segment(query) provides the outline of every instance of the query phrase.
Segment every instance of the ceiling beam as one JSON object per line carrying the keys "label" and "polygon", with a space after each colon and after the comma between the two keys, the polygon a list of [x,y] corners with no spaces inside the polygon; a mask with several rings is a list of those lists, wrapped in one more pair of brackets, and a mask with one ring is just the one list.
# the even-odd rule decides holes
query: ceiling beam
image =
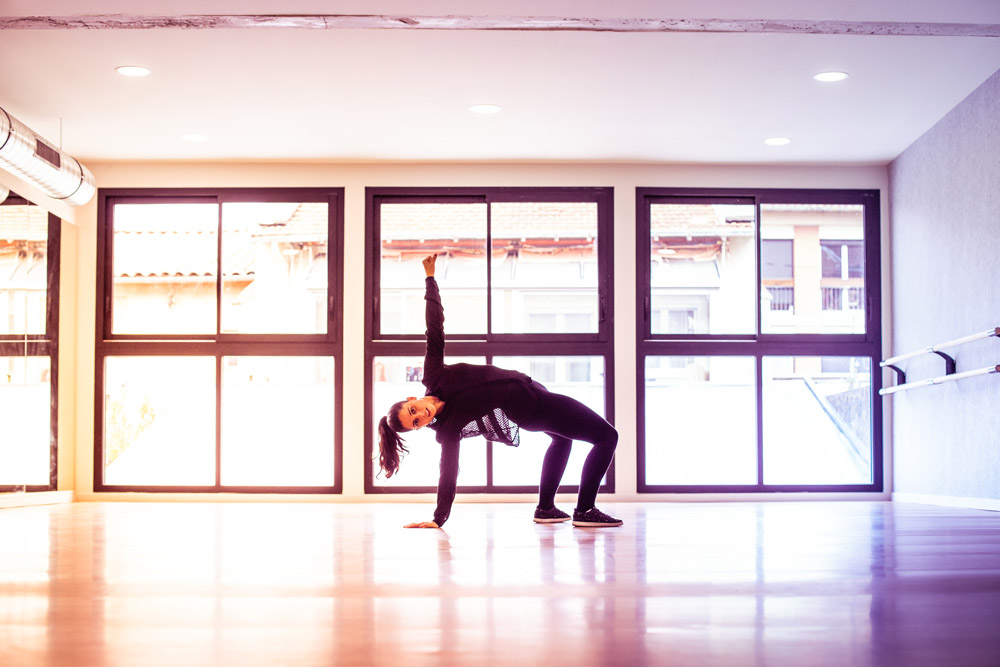
{"label": "ceiling beam", "polygon": [[1000,24],[915,22],[887,22],[819,20],[729,19],[668,19],[623,18],[456,16],[342,15],[197,15],[159,16],[113,14],[108,15],[54,16],[0,16],[0,30],[78,29],[121,30],[284,28],[307,29],[380,29],[514,31],[554,31],[652,33],[775,33],[879,36],[964,37],[1000,37]]}

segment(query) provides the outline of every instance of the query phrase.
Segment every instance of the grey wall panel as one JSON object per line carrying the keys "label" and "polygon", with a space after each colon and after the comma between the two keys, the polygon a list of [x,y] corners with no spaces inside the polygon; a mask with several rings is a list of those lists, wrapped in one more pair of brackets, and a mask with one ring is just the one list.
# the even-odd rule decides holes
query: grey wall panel
{"label": "grey wall panel", "polygon": [[[1000,326],[1000,74],[996,73],[905,151],[890,166],[891,265],[892,285],[892,354],[899,354]],[[895,492],[974,498],[1000,499],[1000,375],[994,374],[899,393],[883,399],[891,402]],[[951,349],[959,372],[1000,363],[1000,338],[990,338]],[[944,374],[944,362],[933,354],[902,363],[910,381]]]}

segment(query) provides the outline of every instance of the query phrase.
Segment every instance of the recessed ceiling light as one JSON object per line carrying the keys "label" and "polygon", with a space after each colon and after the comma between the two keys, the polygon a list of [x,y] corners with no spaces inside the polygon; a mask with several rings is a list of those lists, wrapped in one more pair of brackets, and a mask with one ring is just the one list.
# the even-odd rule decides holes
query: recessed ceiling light
{"label": "recessed ceiling light", "polygon": [[845,80],[849,77],[848,73],[840,71],[828,71],[824,72],[821,72],[813,76],[814,80],[822,82],[836,82]]}
{"label": "recessed ceiling light", "polygon": [[494,114],[500,112],[502,107],[492,104],[477,104],[470,107],[469,110],[474,113],[483,114]]}
{"label": "recessed ceiling light", "polygon": [[193,143],[202,143],[208,141],[208,136],[201,134],[186,134],[181,138],[185,141]]}
{"label": "recessed ceiling light", "polygon": [[770,146],[783,146],[791,143],[791,139],[786,137],[772,137],[764,140],[764,143]]}
{"label": "recessed ceiling light", "polygon": [[120,66],[115,69],[119,74],[128,77],[144,77],[151,74],[151,70],[147,68],[139,66]]}

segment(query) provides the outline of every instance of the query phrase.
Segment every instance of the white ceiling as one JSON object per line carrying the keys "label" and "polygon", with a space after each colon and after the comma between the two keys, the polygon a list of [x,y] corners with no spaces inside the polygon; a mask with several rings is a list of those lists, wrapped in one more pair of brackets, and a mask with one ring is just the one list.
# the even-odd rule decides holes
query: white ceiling
{"label": "white ceiling", "polygon": [[[519,160],[630,161],[729,163],[888,163],[1000,67],[1000,37],[834,35],[830,34],[449,30],[410,29],[315,29],[258,27],[234,29],[5,29],[0,32],[0,106],[47,139],[82,161],[127,160]],[[516,0],[501,2],[413,0],[365,1],[197,0],[151,3],[122,0],[1,0],[0,17],[98,15],[353,15],[678,19],[687,18],[1000,24],[1000,0],[882,0],[878,1],[794,0],[751,2],[743,0],[627,1]],[[851,78],[839,84],[819,84],[811,75],[831,68],[850,72]],[[144,65],[154,72],[145,79],[123,79],[113,69],[124,64]],[[480,117],[467,111],[476,102],[502,105],[498,115]],[[781,135],[794,140],[787,147],[765,147],[764,138]],[[187,133],[207,134],[209,141],[191,145],[180,138]]]}

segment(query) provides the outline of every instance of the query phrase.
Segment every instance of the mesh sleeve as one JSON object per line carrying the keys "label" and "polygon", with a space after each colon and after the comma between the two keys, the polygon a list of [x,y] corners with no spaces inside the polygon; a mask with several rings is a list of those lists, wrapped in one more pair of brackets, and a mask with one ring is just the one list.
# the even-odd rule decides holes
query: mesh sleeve
{"label": "mesh sleeve", "polygon": [[519,427],[509,419],[505,412],[499,408],[495,409],[471,422],[463,428],[460,435],[462,439],[481,435],[487,440],[504,444],[510,446],[519,446]]}

